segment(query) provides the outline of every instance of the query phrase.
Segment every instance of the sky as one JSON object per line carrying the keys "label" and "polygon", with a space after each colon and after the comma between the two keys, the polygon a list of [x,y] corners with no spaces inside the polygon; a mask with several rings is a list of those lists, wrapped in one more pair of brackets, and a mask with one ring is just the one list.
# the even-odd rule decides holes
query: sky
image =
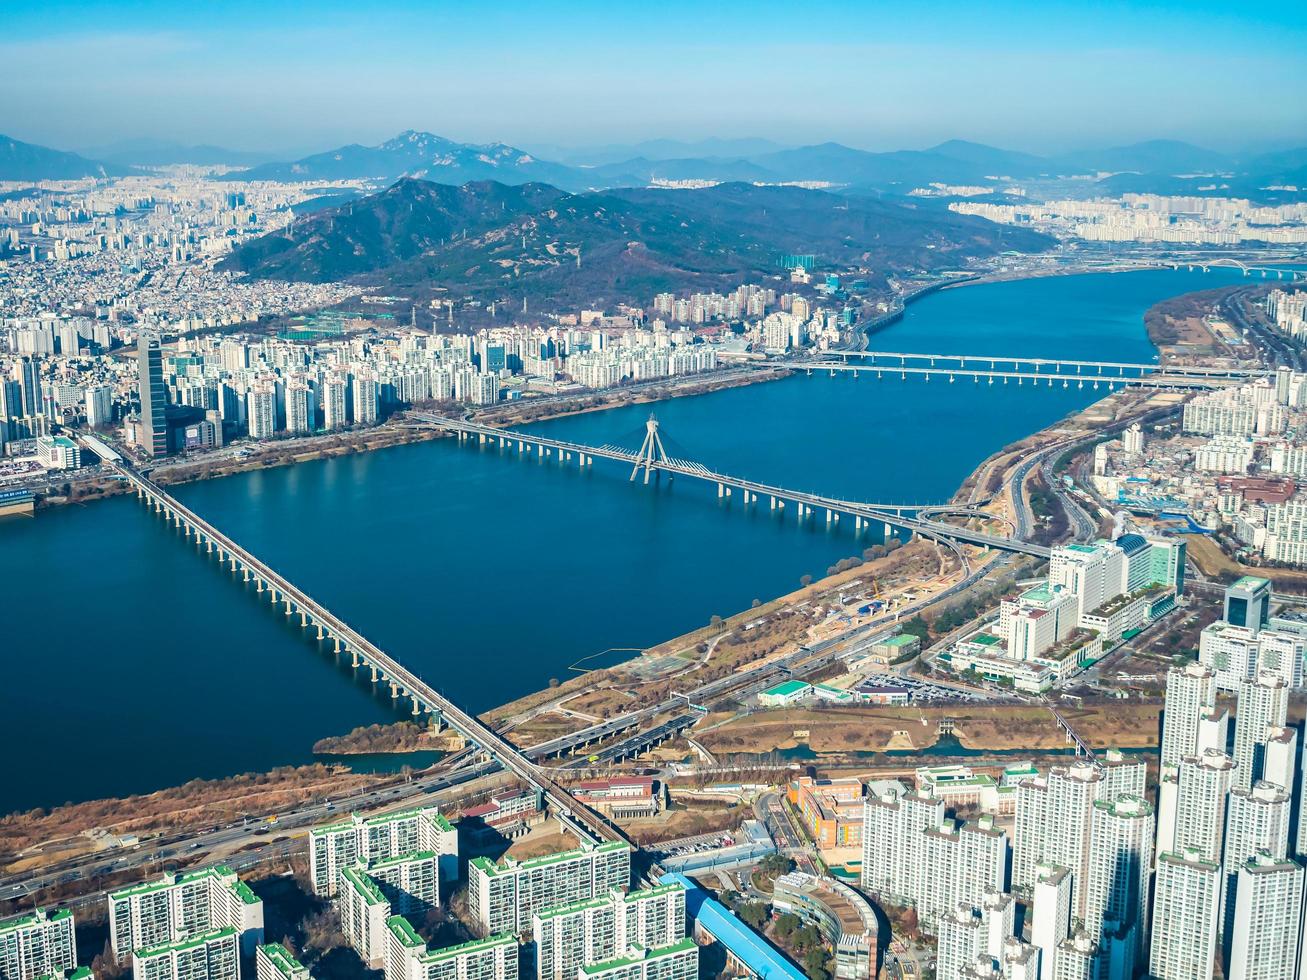
{"label": "sky", "polygon": [[1307,145],[1307,27],[1293,4],[1195,0],[1185,3],[879,3],[639,0],[503,2],[281,2],[277,0],[4,0],[0,5],[0,134],[63,149],[82,149],[137,138],[203,143],[296,156],[348,143],[376,144],[405,129],[425,130],[465,142],[501,141],[524,147],[588,147],[658,138],[763,137],[788,145],[834,141],[866,149],[922,148],[954,137],[1039,153],[1055,153],[1155,138],[1183,139],[1226,152]]}

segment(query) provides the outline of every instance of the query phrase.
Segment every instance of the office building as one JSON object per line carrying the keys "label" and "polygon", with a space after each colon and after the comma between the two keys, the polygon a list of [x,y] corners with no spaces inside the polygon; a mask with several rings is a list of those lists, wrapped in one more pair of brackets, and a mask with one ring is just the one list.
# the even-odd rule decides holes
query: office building
{"label": "office building", "polygon": [[73,914],[65,909],[49,912],[39,907],[31,912],[0,920],[0,976],[6,980],[33,980],[48,975],[77,968],[77,956]]}
{"label": "office building", "polygon": [[1302,936],[1301,919],[1304,873],[1300,865],[1285,858],[1259,853],[1237,867],[1237,889],[1228,967],[1225,974],[1231,980],[1294,980],[1299,976],[1297,964]]}
{"label": "office building", "polygon": [[485,858],[475,858],[468,864],[468,908],[479,927],[488,933],[519,933],[529,928],[534,912],[590,899],[616,889],[627,890],[630,879],[630,846],[620,842],[606,842],[601,844],[584,843],[580,848],[523,861],[507,859],[497,863]]}
{"label": "office building", "polygon": [[86,424],[91,428],[103,428],[111,425],[113,421],[113,388],[108,385],[90,385],[84,392]]}
{"label": "office building", "polygon": [[499,934],[445,948],[429,948],[404,917],[394,916],[387,921],[387,943],[384,980],[519,980],[519,946],[513,934]]}
{"label": "office building", "polygon": [[162,353],[158,339],[141,335],[138,348],[138,386],[140,402],[140,449],[152,458],[168,455],[168,438],[166,414],[166,389],[163,376]]}
{"label": "office building", "polygon": [[1268,625],[1271,591],[1271,582],[1263,577],[1243,576],[1226,588],[1224,602],[1224,621],[1234,626],[1244,627],[1255,633]]}
{"label": "office building", "polygon": [[685,889],[677,882],[650,889],[625,893],[618,890],[570,905],[538,910],[532,915],[532,933],[536,946],[537,977],[541,980],[565,980],[576,976],[578,967],[615,959],[631,947],[654,948],[670,945],[685,936]]}
{"label": "office building", "polygon": [[637,948],[629,950],[625,955],[605,962],[581,967],[578,974],[579,980],[698,980],[698,946],[693,939],[687,937],[667,946],[651,949]]}
{"label": "office building", "polygon": [[281,943],[258,945],[255,955],[256,980],[310,980],[311,976],[308,970]]}
{"label": "office building", "polygon": [[1157,980],[1207,980],[1212,977],[1216,961],[1219,920],[1220,865],[1205,858],[1197,849],[1187,848],[1180,852],[1166,852],[1159,857],[1155,879],[1149,964],[1149,974]]}
{"label": "office building", "polygon": [[167,873],[157,880],[109,893],[108,900],[110,915],[110,943],[115,956],[121,960],[142,948],[167,946],[214,930],[233,929],[239,939],[242,951],[250,955],[263,936],[263,903],[232,871],[222,865],[181,873]]}
{"label": "office building", "polygon": [[1272,729],[1282,729],[1286,723],[1289,689],[1283,678],[1270,673],[1259,673],[1256,678],[1239,682],[1235,716],[1234,760],[1237,765],[1232,778],[1233,787],[1248,789],[1264,776],[1267,743],[1273,734]]}
{"label": "office building", "polygon": [[133,956],[133,980],[239,980],[239,934],[234,928],[216,928],[175,941],[139,950]]}
{"label": "office building", "polygon": [[325,898],[335,895],[339,884],[338,875],[343,868],[419,852],[430,852],[436,855],[440,881],[456,880],[458,872],[458,833],[448,820],[435,807],[422,807],[367,817],[357,814],[332,824],[312,829],[309,835],[310,876],[315,894]]}

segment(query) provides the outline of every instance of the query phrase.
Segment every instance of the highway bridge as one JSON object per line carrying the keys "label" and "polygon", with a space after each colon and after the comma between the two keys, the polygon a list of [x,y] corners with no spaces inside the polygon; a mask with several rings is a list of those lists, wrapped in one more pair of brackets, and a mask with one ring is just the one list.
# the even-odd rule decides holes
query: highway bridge
{"label": "highway bridge", "polygon": [[221,565],[230,564],[233,574],[241,573],[245,582],[253,582],[259,595],[266,594],[273,605],[283,605],[287,617],[298,615],[303,629],[315,629],[318,641],[333,643],[336,653],[351,655],[353,667],[370,669],[372,682],[389,685],[392,699],[408,698],[412,703],[413,715],[428,711],[491,756],[497,763],[539,792],[556,817],[580,836],[600,840],[625,840],[621,832],[595,813],[577,802],[513,744],[465,711],[257,557],[203,519],[116,455],[111,458],[90,445],[101,459],[131,485],[140,499],[168,522],[180,528]]}
{"label": "highway bridge", "polygon": [[[969,370],[987,367],[990,372],[997,371],[1000,365],[1011,365],[1011,374],[1020,373],[1027,377],[1038,374],[1042,380],[1050,375],[1057,379],[1070,379],[1102,377],[1108,379],[1136,378],[1152,375],[1193,379],[1221,378],[1246,380],[1271,376],[1265,369],[1137,362],[1095,361],[949,353],[930,353],[883,351],[828,351],[823,353],[824,358],[842,358],[845,363],[861,362],[895,368],[927,363],[930,368],[947,368],[952,365]],[[822,365],[828,361],[814,361]],[[801,366],[805,362],[791,362]]]}
{"label": "highway bridge", "polygon": [[429,413],[412,413],[411,418],[425,425],[434,426],[456,434],[459,439],[521,453],[535,452],[541,458],[552,457],[565,464],[574,460],[579,467],[587,467],[598,457],[632,465],[631,480],[643,471],[645,484],[654,472],[686,477],[716,485],[718,498],[732,497],[737,491],[744,505],[755,505],[765,497],[773,511],[793,505],[800,520],[814,517],[823,511],[826,524],[836,523],[843,517],[853,519],[855,532],[884,521],[887,530],[897,526],[945,544],[961,554],[961,543],[1048,558],[1051,549],[1014,538],[907,516],[929,505],[919,505],[856,502],[775,486],[718,472],[699,463],[667,456],[658,437],[656,419],[651,418],[644,448],[634,451],[611,445],[591,446]]}
{"label": "highway bridge", "polygon": [[919,376],[929,381],[933,378],[947,378],[947,384],[966,379],[978,384],[985,378],[990,386],[997,380],[1006,385],[1012,383],[1034,389],[1055,387],[1085,389],[1145,388],[1172,391],[1208,391],[1230,387],[1247,382],[1248,378],[1219,375],[1196,377],[1166,374],[1153,374],[1126,376],[1059,373],[1038,373],[1029,371],[988,369],[979,367],[944,366],[938,367],[858,364],[825,360],[790,361],[790,367],[806,370],[809,375],[815,370],[827,371],[832,376],[838,373],[851,373],[856,377],[867,375],[882,379],[886,376],[898,376],[900,380]]}

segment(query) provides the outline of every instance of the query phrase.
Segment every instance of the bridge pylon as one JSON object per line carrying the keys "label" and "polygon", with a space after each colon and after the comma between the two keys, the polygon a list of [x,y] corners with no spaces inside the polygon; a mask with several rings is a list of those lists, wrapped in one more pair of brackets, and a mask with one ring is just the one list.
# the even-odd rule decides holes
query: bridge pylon
{"label": "bridge pylon", "polygon": [[643,483],[648,484],[652,470],[668,460],[659,432],[659,424],[655,415],[651,413],[646,423],[646,434],[631,474],[629,481],[633,481],[643,465],[644,471]]}

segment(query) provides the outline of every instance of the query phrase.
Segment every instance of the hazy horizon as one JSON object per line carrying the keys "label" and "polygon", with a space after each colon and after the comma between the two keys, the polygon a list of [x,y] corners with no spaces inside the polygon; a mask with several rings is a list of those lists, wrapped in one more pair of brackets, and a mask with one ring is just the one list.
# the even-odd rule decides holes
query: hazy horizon
{"label": "hazy horizon", "polygon": [[458,141],[579,150],[647,141],[760,138],[791,146],[831,141],[869,150],[920,149],[954,138],[1044,155],[1158,139],[1183,140],[1223,152],[1252,152],[1307,143],[1307,59],[1301,55],[1307,31],[1287,5],[1263,4],[1248,10],[1210,4],[999,5],[985,10],[951,1],[916,10],[912,4],[719,4],[708,10],[677,2],[646,10],[584,2],[544,8],[509,2],[488,10],[399,2],[367,10],[331,1],[308,11],[284,3],[240,1],[189,8],[156,0],[53,0],[38,7],[0,10],[0,83],[6,93],[0,131],[19,140],[76,150],[143,138],[295,157],[350,143],[374,145],[406,129],[426,130]]}

